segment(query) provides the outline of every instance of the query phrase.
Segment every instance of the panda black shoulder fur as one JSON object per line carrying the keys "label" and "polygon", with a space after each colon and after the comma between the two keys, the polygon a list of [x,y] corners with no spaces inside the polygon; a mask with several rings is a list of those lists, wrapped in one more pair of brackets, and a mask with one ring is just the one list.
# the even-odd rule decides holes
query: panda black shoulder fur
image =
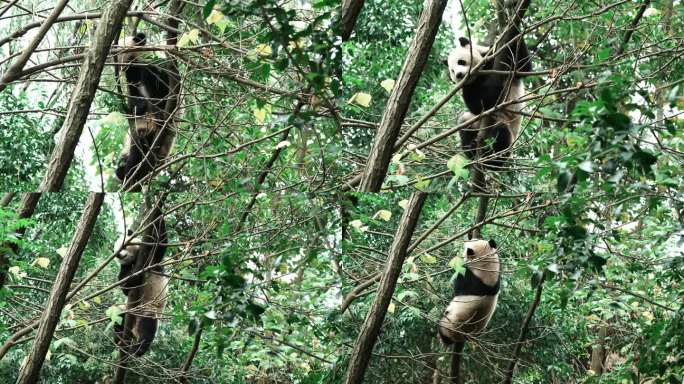
{"label": "panda black shoulder fur", "polygon": [[500,287],[500,263],[496,244],[494,240],[472,240],[465,243],[465,273],[457,276],[454,288],[454,297],[444,312],[439,322],[439,333],[442,340],[445,344],[462,343],[471,337],[477,336],[487,325],[496,309],[498,294]]}
{"label": "panda black shoulder fur", "polygon": [[[168,295],[168,281],[163,266],[155,266],[139,276],[132,277],[122,283],[121,288],[126,297],[133,288],[141,287],[140,303],[131,317],[134,322],[132,326],[133,342],[130,349],[137,356],[142,356],[149,348],[155,337],[159,320],[161,319]],[[115,249],[120,266],[119,280],[125,279],[134,272],[136,264],[145,267],[160,263],[163,259],[166,249],[167,237],[163,217],[161,217],[152,225],[153,238],[149,239],[152,244],[148,244],[142,236],[130,237],[134,234],[130,229],[117,240]],[[125,320],[120,324],[116,324],[114,328],[117,340],[117,344],[122,345]],[[140,257],[145,258],[137,263]]]}
{"label": "panda black shoulder fur", "polygon": [[[468,110],[459,118],[459,124],[468,121],[481,113],[502,103],[520,99],[524,94],[524,86],[520,75],[470,73],[471,68],[478,66],[490,48],[473,44],[468,38],[460,37],[457,46],[451,50],[447,60],[450,77],[455,84],[466,78],[463,88],[463,98]],[[460,131],[462,149],[469,159],[483,159],[483,164],[494,169],[503,167],[505,158],[509,155],[508,151],[518,136],[521,120],[519,112],[523,109],[522,103],[515,103],[493,113],[494,124],[481,129],[482,118],[477,124],[466,127]],[[506,47],[500,51],[502,65],[510,71],[523,72],[533,71],[528,50],[521,36],[518,41],[511,43],[512,47]],[[494,66],[494,57],[483,64],[480,70],[492,70]]]}
{"label": "panda black shoulder fur", "polygon": [[[126,78],[128,91],[128,113],[131,120],[129,132],[115,173],[117,178],[126,185],[134,185],[139,180],[148,175],[171,151],[175,135],[170,116],[166,111],[166,102],[169,97],[172,77],[171,73],[158,65],[144,61],[139,56],[139,52],[125,52],[120,55],[120,63]],[[139,33],[132,37],[127,38],[124,45],[130,47],[137,47],[146,45],[146,37],[144,33]],[[177,79],[173,78],[173,85],[177,84]]]}

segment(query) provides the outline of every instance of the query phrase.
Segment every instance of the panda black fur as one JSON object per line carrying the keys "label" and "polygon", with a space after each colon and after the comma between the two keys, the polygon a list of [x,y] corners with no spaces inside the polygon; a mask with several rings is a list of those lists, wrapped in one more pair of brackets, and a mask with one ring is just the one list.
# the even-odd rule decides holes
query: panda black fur
{"label": "panda black fur", "polygon": [[[450,77],[455,84],[466,78],[463,88],[463,98],[468,110],[459,118],[459,124],[468,121],[481,113],[502,103],[520,99],[524,94],[524,87],[521,77],[517,75],[468,73],[482,61],[489,48],[473,44],[466,37],[460,37],[456,47],[451,50],[447,60]],[[523,107],[522,103],[515,103],[495,112],[492,116],[495,123],[487,127],[481,128],[482,119],[475,124],[461,129],[460,133],[462,149],[469,159],[483,159],[483,164],[495,169],[503,167],[505,158],[509,155],[508,151],[518,136],[521,120],[519,113]],[[503,48],[500,53],[503,66],[509,71],[528,72],[532,70],[528,49],[522,37],[518,41],[511,43],[512,47]],[[488,59],[479,70],[494,70],[494,59]]]}
{"label": "panda black fur", "polygon": [[[153,267],[139,276],[130,278],[120,286],[126,297],[132,289],[140,287],[140,302],[130,317],[134,323],[131,328],[133,339],[131,345],[131,350],[136,356],[140,356],[147,352],[155,337],[159,321],[162,316],[168,294],[168,279],[164,274],[164,267],[159,265]],[[118,239],[115,248],[118,252],[117,257],[121,267],[118,279],[122,280],[129,276],[134,270],[139,258],[144,257],[141,266],[145,267],[160,263],[163,259],[166,249],[167,238],[163,216],[154,223],[152,230],[155,238],[150,240],[155,244],[149,245],[144,245],[145,239],[141,237],[130,238],[134,233],[130,230]],[[117,340],[117,344],[122,345],[126,315],[121,324],[115,324],[114,329]]]}
{"label": "panda black fur", "polygon": [[[165,109],[170,93],[171,74],[155,64],[145,62],[139,58],[139,52],[127,52],[120,55],[120,63],[126,78],[128,89],[128,113],[131,120],[129,132],[115,173],[118,179],[128,185],[133,185],[152,171],[160,161],[167,157],[173,145],[175,134],[169,114]],[[146,35],[138,32],[133,38],[128,38],[124,45],[131,47],[137,47],[146,45]]]}
{"label": "panda black fur", "polygon": [[442,340],[445,344],[462,343],[471,337],[477,336],[487,325],[496,309],[498,294],[500,287],[500,263],[496,243],[492,240],[472,240],[465,243],[464,265],[466,270],[464,274],[459,274],[456,279],[454,289],[454,297],[444,312],[439,322],[439,333]]}

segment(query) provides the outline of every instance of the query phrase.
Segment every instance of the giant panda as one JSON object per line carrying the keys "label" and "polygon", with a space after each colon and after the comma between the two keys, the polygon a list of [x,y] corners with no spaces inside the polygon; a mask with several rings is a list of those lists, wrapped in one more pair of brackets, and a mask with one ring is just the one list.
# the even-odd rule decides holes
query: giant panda
{"label": "giant panda", "polygon": [[[167,237],[163,217],[160,216],[151,229],[152,235],[150,240],[153,244],[144,244],[146,239],[141,236],[132,237],[133,233],[130,229],[116,241],[115,251],[121,268],[118,277],[119,281],[124,279],[133,273],[137,266],[144,268],[151,265],[155,266],[138,276],[129,279],[121,284],[121,289],[127,297],[132,289],[140,288],[140,300],[134,312],[131,312],[129,317],[133,319],[131,353],[141,357],[149,348],[155,337],[159,321],[162,316],[168,294],[168,279],[165,275],[165,271],[163,265],[154,265],[162,262],[166,249]],[[124,345],[123,338],[126,315],[120,324],[115,324],[114,329],[118,346]]]}
{"label": "giant panda", "polygon": [[455,343],[464,343],[467,339],[477,336],[488,324],[496,308],[498,295],[500,287],[500,263],[496,244],[494,240],[472,240],[465,243],[465,273],[457,276],[454,286],[454,296],[444,312],[439,322],[439,334],[443,342],[447,345]]}
{"label": "giant panda", "polygon": [[[129,116],[129,133],[125,140],[124,147],[119,160],[115,175],[126,186],[133,186],[155,169],[157,165],[169,155],[174,142],[175,134],[169,114],[166,110],[166,102],[170,96],[171,79],[177,84],[175,77],[170,72],[155,64],[147,62],[140,58],[140,52],[127,51],[121,54],[119,58],[120,65],[125,75],[128,90],[127,103],[127,112]],[[146,45],[146,37],[144,33],[138,33],[131,38],[127,38],[123,45],[129,47],[138,47]]]}
{"label": "giant panda", "polygon": [[[459,119],[459,123],[463,123],[502,103],[520,99],[524,94],[524,84],[517,72],[531,72],[532,67],[528,50],[522,37],[499,53],[502,66],[509,71],[516,71],[516,74],[484,74],[470,70],[480,63],[490,48],[475,44],[465,37],[460,37],[456,46],[449,53],[447,61],[450,79],[455,83],[465,80],[462,90],[463,99],[468,110]],[[518,137],[521,121],[520,112],[523,107],[523,103],[514,103],[492,113],[493,124],[482,128],[486,119],[481,119],[477,122],[460,130],[461,144],[464,154],[470,159],[481,159],[483,165],[490,169],[501,169],[510,153],[509,149]],[[478,70],[493,70],[495,58],[490,58]]]}

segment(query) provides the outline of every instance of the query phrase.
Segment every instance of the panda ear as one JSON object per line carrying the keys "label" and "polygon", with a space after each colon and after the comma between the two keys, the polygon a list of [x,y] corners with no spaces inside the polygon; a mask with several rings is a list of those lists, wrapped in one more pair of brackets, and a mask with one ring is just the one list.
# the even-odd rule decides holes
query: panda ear
{"label": "panda ear", "polygon": [[465,47],[469,45],[470,43],[469,39],[464,37],[460,37],[459,40],[460,45],[461,47]]}
{"label": "panda ear", "polygon": [[133,231],[130,229],[127,230],[127,235],[130,236],[133,234]]}
{"label": "panda ear", "polygon": [[475,251],[471,248],[466,248],[466,255],[469,256],[473,256],[475,255]]}
{"label": "panda ear", "polygon": [[492,239],[490,239],[489,242],[489,246],[494,249],[498,247],[497,246],[496,242]]}
{"label": "panda ear", "polygon": [[447,66],[448,66],[448,59],[446,58],[441,58],[440,61],[441,64]]}

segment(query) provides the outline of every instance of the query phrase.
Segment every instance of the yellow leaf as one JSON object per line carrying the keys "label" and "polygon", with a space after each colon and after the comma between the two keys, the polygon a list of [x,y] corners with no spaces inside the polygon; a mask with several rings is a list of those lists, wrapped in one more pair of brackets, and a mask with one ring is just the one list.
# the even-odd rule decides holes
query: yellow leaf
{"label": "yellow leaf", "polygon": [[437,261],[436,257],[433,256],[428,254],[424,254],[420,256],[420,260],[424,263],[429,264],[435,264]]}
{"label": "yellow leaf", "polygon": [[9,268],[8,267],[8,272],[16,276],[16,277],[20,277],[20,273],[21,271],[19,266],[14,266]]}
{"label": "yellow leaf", "polygon": [[257,55],[267,57],[272,55],[272,49],[270,45],[265,44],[261,43],[263,44],[258,44],[255,49],[255,51]]}
{"label": "yellow leaf", "polygon": [[351,226],[358,229],[363,225],[362,221],[357,219],[358,220],[354,220],[349,223]]}
{"label": "yellow leaf", "polygon": [[100,297],[100,296],[97,296],[93,298],[93,302],[99,305],[99,303],[100,305],[102,301]]}
{"label": "yellow leaf", "polygon": [[33,264],[35,265],[36,264],[43,268],[47,268],[49,266],[50,262],[51,261],[47,258],[43,257],[39,257],[35,259]]}
{"label": "yellow leaf", "polygon": [[392,215],[391,211],[387,210],[380,210],[372,217],[374,218],[378,217],[383,220],[385,221],[389,221],[390,220]]}
{"label": "yellow leaf", "polygon": [[658,9],[651,7],[649,7],[643,14],[644,17],[648,17],[660,14],[660,12]]}
{"label": "yellow leaf", "polygon": [[395,304],[392,302],[391,301],[388,307],[387,310],[389,313],[394,313],[395,311]]}
{"label": "yellow leaf", "polygon": [[408,200],[404,199],[406,200],[401,200],[398,204],[402,209],[406,209],[408,202]]}
{"label": "yellow leaf", "polygon": [[101,120],[101,123],[105,125],[118,125],[123,124],[127,121],[126,120],[125,116],[121,113],[117,111],[110,113]]}
{"label": "yellow leaf", "polygon": [[288,141],[286,140],[278,143],[275,148],[278,149],[284,148],[289,146],[292,144]]}
{"label": "yellow leaf", "polygon": [[256,108],[258,109],[254,109],[253,114],[256,119],[259,123],[263,123],[266,117],[267,112],[266,110],[261,108]]}
{"label": "yellow leaf", "polygon": [[69,248],[67,247],[60,247],[60,248],[56,250],[56,252],[60,257],[64,258]]}
{"label": "yellow leaf", "polygon": [[349,104],[354,103],[361,106],[365,107],[369,107],[372,98],[370,94],[362,92],[360,92],[353,95],[348,102]]}
{"label": "yellow leaf", "polygon": [[197,43],[197,42],[199,38],[199,30],[197,29],[193,29],[188,32],[182,34],[177,43],[177,47],[186,47],[192,43]]}
{"label": "yellow leaf", "polygon": [[45,360],[50,361],[51,357],[51,355],[52,353],[48,350],[45,356]]}
{"label": "yellow leaf", "polygon": [[214,9],[213,9],[207,19],[206,18],[207,24],[211,25],[216,23],[221,20],[224,16],[223,13],[218,10]]}
{"label": "yellow leaf", "polygon": [[395,80],[391,79],[385,79],[380,83],[381,87],[385,89],[390,94],[395,84]]}

